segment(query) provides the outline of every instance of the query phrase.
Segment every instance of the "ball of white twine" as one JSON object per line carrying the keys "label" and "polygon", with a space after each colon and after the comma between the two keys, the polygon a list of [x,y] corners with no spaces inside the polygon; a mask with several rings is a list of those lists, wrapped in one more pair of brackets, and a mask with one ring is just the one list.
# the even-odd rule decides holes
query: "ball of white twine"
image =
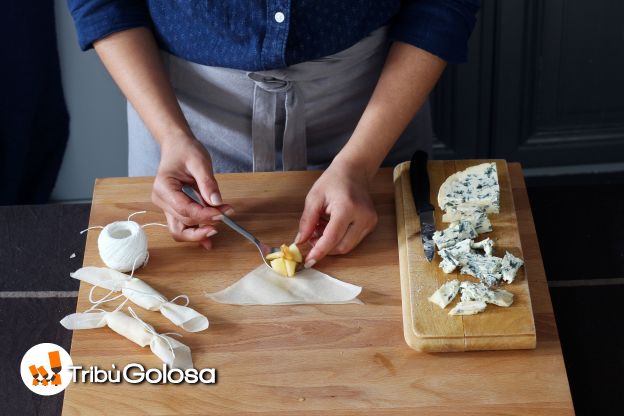
{"label": "ball of white twine", "polygon": [[100,256],[107,267],[122,272],[132,271],[134,267],[139,267],[145,264],[148,258],[148,254],[147,237],[142,227],[137,223],[133,221],[116,221],[105,226],[98,238],[98,248]]}
{"label": "ball of white twine", "polygon": [[136,214],[145,214],[147,211],[139,211],[129,215],[127,221],[117,221],[109,224],[104,227],[98,225],[92,226],[82,231],[81,234],[95,228],[103,229],[98,238],[98,248],[100,256],[107,267],[122,272],[134,271],[137,268],[145,265],[149,259],[149,255],[147,247],[147,238],[143,229],[144,227],[153,226],[167,227],[167,224],[155,223],[151,223],[140,225],[136,222],[129,219]]}

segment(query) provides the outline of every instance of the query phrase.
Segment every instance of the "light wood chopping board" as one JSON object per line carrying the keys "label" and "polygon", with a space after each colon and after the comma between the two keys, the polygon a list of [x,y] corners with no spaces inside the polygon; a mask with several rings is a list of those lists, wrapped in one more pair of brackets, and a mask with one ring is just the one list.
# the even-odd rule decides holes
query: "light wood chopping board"
{"label": "light wood chopping board", "polygon": [[[517,415],[573,415],[566,373],[528,201],[520,168],[516,165],[514,189],[522,203],[518,205],[526,257],[540,337],[537,350],[472,352],[463,354],[419,354],[408,347],[403,340],[400,284],[392,169],[382,169],[370,187],[379,218],[377,229],[349,255],[329,257],[318,264],[318,269],[350,283],[363,286],[362,305],[237,306],[214,303],[203,295],[229,286],[260,263],[256,248],[234,232],[221,225],[212,252],[191,244],[174,242],[165,228],[147,227],[150,262],[136,274],[169,298],[185,293],[190,296],[190,305],[210,318],[210,327],[201,333],[184,333],[180,341],[191,347],[195,368],[214,367],[219,372],[217,385],[127,384],[70,384],[64,394],[63,415],[261,415],[270,416],[435,415],[496,414]],[[286,173],[229,174],[217,176],[225,200],[236,208],[236,220],[271,244],[293,239],[306,194],[321,172],[290,172]],[[153,178],[113,178],[96,180],[89,225],[102,225],[127,217],[129,213],[147,209],[147,214],[132,218],[141,223],[165,220],[160,210],[151,203],[150,195]],[[150,368],[163,365],[147,348],[142,348],[106,328],[72,332],[71,356],[74,364],[109,369],[114,362],[119,368],[134,361]],[[181,331],[158,313],[134,308],[139,315],[162,332]],[[102,266],[97,251],[98,230],[91,230],[87,238],[84,265]],[[88,309],[89,284],[81,283],[76,310]]]}
{"label": "light wood chopping board", "polygon": [[[440,257],[436,254],[431,264],[425,259],[420,232],[420,223],[415,207],[410,184],[409,161],[395,167],[394,174],[402,297],[404,336],[409,346],[419,351],[432,352],[515,349],[530,349],[536,347],[536,333],[527,276],[524,266],[520,269],[513,284],[501,286],[514,294],[514,303],[507,308],[490,305],[481,314],[466,316],[452,316],[447,313],[459,300],[459,295],[445,310],[428,301],[428,297],[446,281],[455,279],[479,282],[475,277],[460,274],[458,270],[448,275],[439,268]],[[506,250],[519,257],[524,259],[507,163],[503,160],[496,160],[499,179],[501,208],[499,214],[489,214],[493,228],[492,232],[479,235],[476,240],[488,237],[495,241],[494,254],[502,258]],[[456,161],[427,161],[431,192],[430,201],[436,208],[435,217],[437,231],[446,228],[450,224],[442,222],[442,213],[437,202],[438,191],[444,180],[452,174],[478,164],[493,161],[483,160],[460,160]]]}

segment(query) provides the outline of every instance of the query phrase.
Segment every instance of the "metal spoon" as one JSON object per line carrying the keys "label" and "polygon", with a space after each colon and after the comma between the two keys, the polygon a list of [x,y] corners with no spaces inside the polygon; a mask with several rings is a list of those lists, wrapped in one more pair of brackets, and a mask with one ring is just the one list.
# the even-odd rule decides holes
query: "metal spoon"
{"label": "metal spoon", "polygon": [[[258,249],[265,264],[270,268],[272,267],[266,258],[268,254],[279,251],[281,249],[276,247],[271,247],[263,243],[247,230],[238,224],[225,214],[221,214],[222,220],[224,223],[253,243]],[[194,188],[188,185],[184,185],[181,190],[193,200],[204,207],[208,207],[202,198]]]}

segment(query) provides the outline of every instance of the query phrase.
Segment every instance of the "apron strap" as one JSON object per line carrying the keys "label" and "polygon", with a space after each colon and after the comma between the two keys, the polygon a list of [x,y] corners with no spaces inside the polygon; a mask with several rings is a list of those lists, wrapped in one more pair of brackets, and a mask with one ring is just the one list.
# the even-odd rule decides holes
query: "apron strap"
{"label": "apron strap", "polygon": [[285,105],[286,116],[284,132],[282,152],[283,168],[284,171],[300,170],[306,170],[307,166],[307,144],[305,118],[305,110],[302,98],[296,84],[286,92]]}
{"label": "apron strap", "polygon": [[277,99],[277,93],[285,93],[284,103],[286,116],[282,150],[282,160],[283,170],[306,170],[307,162],[304,104],[299,90],[293,82],[257,73],[251,72],[246,75],[255,82],[252,119],[253,172],[275,171],[275,151]]}

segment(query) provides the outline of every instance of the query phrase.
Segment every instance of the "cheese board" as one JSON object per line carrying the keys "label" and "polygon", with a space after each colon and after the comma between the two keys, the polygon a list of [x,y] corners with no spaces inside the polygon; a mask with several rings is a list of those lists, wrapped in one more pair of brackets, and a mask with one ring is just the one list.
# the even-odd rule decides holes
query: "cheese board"
{"label": "cheese board", "polygon": [[[409,171],[409,162],[404,162],[394,169],[395,198],[396,206],[404,336],[408,345],[415,350],[425,352],[444,352],[482,350],[528,349],[536,347],[536,333],[527,276],[524,267],[520,267],[512,283],[504,285],[504,289],[513,295],[513,303],[507,307],[490,306],[482,312],[474,315],[449,315],[449,309],[458,306],[460,299],[454,299],[446,310],[428,299],[443,285],[456,279],[462,282],[480,282],[476,278],[461,273],[457,270],[445,271],[440,267],[441,258],[438,251],[431,263],[426,260],[420,235],[420,224],[411,191]],[[523,257],[508,168],[505,161],[466,160],[448,161],[427,161],[427,168],[430,180],[430,201],[435,205],[435,223],[438,230],[446,229],[449,224],[442,221],[444,212],[438,204],[438,191],[448,177],[466,169],[488,162],[495,163],[500,193],[498,213],[492,212],[488,213],[492,231],[483,233],[480,238],[489,238],[494,242],[493,255],[502,257],[508,253],[519,258]]]}

